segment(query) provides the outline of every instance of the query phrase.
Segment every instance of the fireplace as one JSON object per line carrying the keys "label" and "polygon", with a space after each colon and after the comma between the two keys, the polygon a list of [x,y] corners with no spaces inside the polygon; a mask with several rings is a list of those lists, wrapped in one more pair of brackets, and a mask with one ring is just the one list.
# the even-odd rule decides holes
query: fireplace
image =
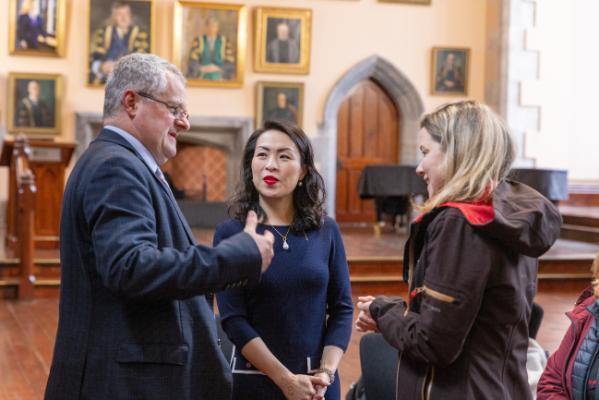
{"label": "fireplace", "polygon": [[172,182],[176,198],[182,198],[206,201],[217,201],[224,202],[228,197],[227,183],[228,179],[227,168],[227,159],[229,155],[226,150],[215,146],[190,144],[179,141],[177,148],[177,155],[165,163],[161,168],[163,172]]}
{"label": "fireplace", "polygon": [[[207,117],[191,116],[190,120],[191,130],[178,136],[178,155],[166,163],[161,167],[170,177],[177,188],[183,190],[187,196],[178,202],[191,226],[212,226],[226,218],[224,201],[233,193],[238,178],[243,148],[253,128],[253,119],[243,117]],[[79,113],[76,116],[76,137],[77,147],[73,158],[76,160],[102,128],[101,114]]]}

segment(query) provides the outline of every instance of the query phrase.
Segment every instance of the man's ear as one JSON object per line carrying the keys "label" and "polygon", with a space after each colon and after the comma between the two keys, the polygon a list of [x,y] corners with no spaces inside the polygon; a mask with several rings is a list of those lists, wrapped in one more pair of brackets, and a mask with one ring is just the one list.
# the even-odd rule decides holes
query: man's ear
{"label": "man's ear", "polygon": [[122,104],[129,117],[132,118],[136,115],[138,107],[137,104],[137,97],[136,93],[130,90],[128,90],[124,93],[123,97]]}

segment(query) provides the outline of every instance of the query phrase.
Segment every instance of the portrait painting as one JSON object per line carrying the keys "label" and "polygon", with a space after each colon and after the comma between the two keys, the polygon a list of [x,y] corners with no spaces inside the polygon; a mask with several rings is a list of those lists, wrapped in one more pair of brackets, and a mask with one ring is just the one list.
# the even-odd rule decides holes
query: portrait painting
{"label": "portrait painting", "polygon": [[154,47],[153,32],[155,13],[153,0],[89,0],[89,8],[88,51],[86,55],[87,59],[87,84],[91,86],[100,86],[104,84],[118,59],[128,54],[135,53],[152,53]]}
{"label": "portrait painting", "polygon": [[179,67],[187,79],[189,86],[231,87],[242,87],[243,79],[246,44],[246,23],[247,18],[245,6],[230,4],[206,3],[179,0],[175,5],[175,11],[173,41],[174,64]]}
{"label": "portrait painting", "polygon": [[303,101],[304,83],[278,82],[266,82],[262,81],[257,83],[256,127],[263,126],[264,122],[268,120],[281,120],[293,123],[301,127],[303,122]]}
{"label": "portrait painting", "polygon": [[60,135],[60,114],[61,92],[62,88],[60,75],[50,74],[10,73],[8,84],[9,93],[8,104],[8,131],[16,134],[20,133],[44,135]]}
{"label": "portrait painting", "polygon": [[60,57],[64,55],[66,22],[65,17],[66,0],[9,0],[9,52],[13,55],[40,56]]}
{"label": "portrait painting", "polygon": [[311,37],[311,10],[301,9],[273,8],[259,7],[256,11],[255,55],[254,59],[255,63],[254,68],[257,72],[267,72],[297,74],[309,74]]}
{"label": "portrait painting", "polygon": [[463,96],[467,95],[468,83],[469,57],[469,49],[465,48],[446,48],[434,47],[432,55],[431,92],[438,95],[452,95]]}

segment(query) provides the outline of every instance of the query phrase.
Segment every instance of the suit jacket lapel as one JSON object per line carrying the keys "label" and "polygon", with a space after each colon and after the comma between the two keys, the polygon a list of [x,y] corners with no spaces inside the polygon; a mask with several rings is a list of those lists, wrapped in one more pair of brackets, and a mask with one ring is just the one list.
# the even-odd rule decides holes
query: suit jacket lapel
{"label": "suit jacket lapel", "polygon": [[189,239],[192,244],[197,244],[195,237],[188,224],[186,219],[177,203],[171,190],[167,185],[165,181],[164,183],[155,173],[153,173],[154,179],[157,181],[161,188],[168,198],[171,204],[175,210],[179,218],[179,219],[183,226]]}
{"label": "suit jacket lapel", "polygon": [[[157,175],[156,177],[155,171],[149,171],[151,174],[167,197],[172,206],[175,210],[190,242],[195,245],[197,242],[194,235],[176,201],[171,191],[164,182],[163,183]],[[109,141],[125,147],[131,151],[143,164],[148,170],[150,169],[141,156],[128,141],[116,133],[108,129],[103,129],[95,140]]]}

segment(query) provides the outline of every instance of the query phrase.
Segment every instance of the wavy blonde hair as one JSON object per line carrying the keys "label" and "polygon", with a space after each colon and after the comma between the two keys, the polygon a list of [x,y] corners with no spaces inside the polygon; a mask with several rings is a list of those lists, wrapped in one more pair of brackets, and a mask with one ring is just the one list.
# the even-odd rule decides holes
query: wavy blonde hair
{"label": "wavy blonde hair", "polygon": [[445,172],[444,183],[441,189],[419,207],[421,212],[427,212],[445,202],[470,202],[487,200],[498,182],[506,177],[515,158],[515,146],[506,126],[499,116],[487,106],[473,101],[461,101],[444,105],[423,117],[421,125],[431,136],[433,140],[441,144],[441,149],[445,156],[443,168]]}

